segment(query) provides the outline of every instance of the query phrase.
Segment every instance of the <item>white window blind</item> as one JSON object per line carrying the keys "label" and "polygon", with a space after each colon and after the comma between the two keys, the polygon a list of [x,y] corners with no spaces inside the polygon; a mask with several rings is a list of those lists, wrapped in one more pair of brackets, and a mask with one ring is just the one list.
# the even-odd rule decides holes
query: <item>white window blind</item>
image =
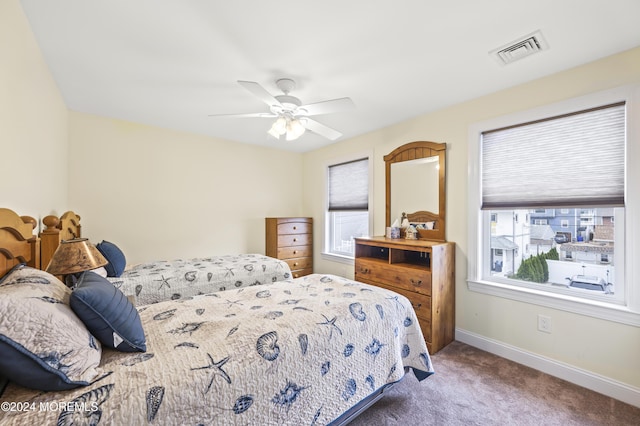
{"label": "white window blind", "polygon": [[359,211],[368,210],[368,160],[367,158],[330,166],[329,169],[329,211]]}
{"label": "white window blind", "polygon": [[624,206],[625,150],[625,104],[624,102],[500,129],[483,132],[481,145],[482,167],[482,209],[492,209],[522,207],[533,208],[541,206],[552,207],[592,206],[597,205]]}

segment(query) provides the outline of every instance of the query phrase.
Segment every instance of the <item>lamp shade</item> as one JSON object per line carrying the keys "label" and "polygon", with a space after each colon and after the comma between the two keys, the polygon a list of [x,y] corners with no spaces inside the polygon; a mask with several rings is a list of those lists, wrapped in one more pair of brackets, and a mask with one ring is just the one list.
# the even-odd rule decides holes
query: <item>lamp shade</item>
{"label": "lamp shade", "polygon": [[63,275],[74,274],[85,271],[98,268],[108,264],[106,258],[98,251],[96,247],[85,238],[79,238],[62,241],[54,253],[46,271],[54,275]]}

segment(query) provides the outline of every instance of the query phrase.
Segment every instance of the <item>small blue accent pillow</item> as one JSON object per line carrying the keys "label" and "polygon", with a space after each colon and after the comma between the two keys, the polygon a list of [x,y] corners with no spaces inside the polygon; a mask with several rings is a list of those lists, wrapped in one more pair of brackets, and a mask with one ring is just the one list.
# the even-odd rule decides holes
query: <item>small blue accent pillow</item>
{"label": "small blue accent pillow", "polygon": [[103,241],[97,244],[96,247],[109,263],[105,267],[108,277],[120,277],[122,274],[126,266],[126,259],[122,251],[114,244],[108,241]]}
{"label": "small blue accent pillow", "polygon": [[70,301],[71,308],[82,321],[90,332],[105,346],[124,352],[146,352],[146,340],[139,313],[125,295],[105,278],[89,270],[81,274],[76,287],[71,294]]}

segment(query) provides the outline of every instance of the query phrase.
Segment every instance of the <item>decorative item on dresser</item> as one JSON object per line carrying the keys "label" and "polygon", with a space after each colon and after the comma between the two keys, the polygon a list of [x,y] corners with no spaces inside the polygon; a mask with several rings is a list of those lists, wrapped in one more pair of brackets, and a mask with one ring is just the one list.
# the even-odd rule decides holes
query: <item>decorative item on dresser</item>
{"label": "decorative item on dresser", "polygon": [[403,295],[411,301],[417,316],[430,353],[435,353],[454,340],[455,311],[454,306],[455,297],[454,286],[454,258],[455,244],[451,242],[440,242],[420,240],[392,239],[384,237],[362,237],[356,239],[355,280],[391,290]]}
{"label": "decorative item on dresser", "polygon": [[266,218],[266,255],[272,257],[285,261],[290,267],[293,277],[296,278],[313,273],[313,219],[308,217],[280,217],[278,218]]}

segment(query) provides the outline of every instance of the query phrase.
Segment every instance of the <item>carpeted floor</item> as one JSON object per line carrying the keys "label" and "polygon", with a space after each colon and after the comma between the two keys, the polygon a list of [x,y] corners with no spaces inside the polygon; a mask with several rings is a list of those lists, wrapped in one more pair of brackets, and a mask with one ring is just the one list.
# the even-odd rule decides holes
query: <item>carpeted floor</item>
{"label": "carpeted floor", "polygon": [[425,425],[563,425],[616,425],[640,425],[640,409],[567,382],[459,342],[454,342],[431,357],[437,373],[420,383],[411,372],[385,396],[352,422],[351,426],[394,425],[410,426]]}

